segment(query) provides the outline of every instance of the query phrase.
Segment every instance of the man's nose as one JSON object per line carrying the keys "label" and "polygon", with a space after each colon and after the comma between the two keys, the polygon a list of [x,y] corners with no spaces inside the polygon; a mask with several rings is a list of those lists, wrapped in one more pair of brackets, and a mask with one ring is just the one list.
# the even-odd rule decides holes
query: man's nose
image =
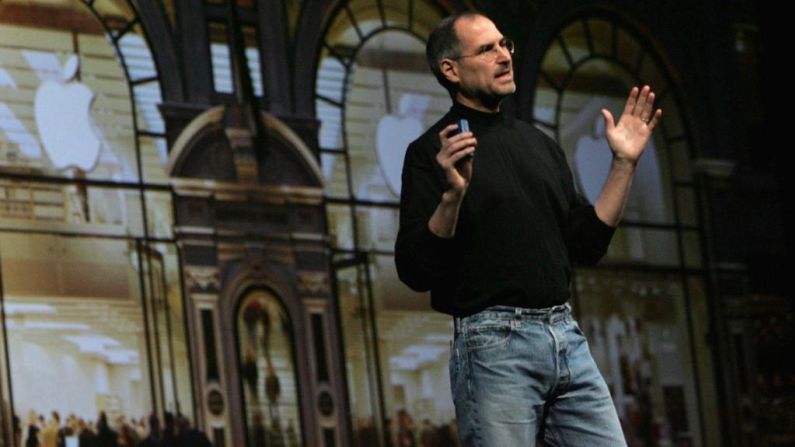
{"label": "man's nose", "polygon": [[497,57],[496,59],[498,63],[503,63],[507,61],[511,61],[512,59],[512,55],[508,48],[503,46],[499,46],[495,47],[497,48]]}

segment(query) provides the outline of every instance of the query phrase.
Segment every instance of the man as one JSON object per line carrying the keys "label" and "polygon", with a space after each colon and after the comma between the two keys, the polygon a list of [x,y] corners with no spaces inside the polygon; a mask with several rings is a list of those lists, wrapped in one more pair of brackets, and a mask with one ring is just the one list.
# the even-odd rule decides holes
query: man
{"label": "man", "polygon": [[[431,307],[455,317],[456,335],[450,359],[451,384],[461,442],[466,446],[533,446],[537,437],[552,445],[620,446],[626,444],[610,395],[567,304],[572,261],[591,265],[603,257],[623,210],[636,165],[662,112],[652,110],[654,95],[648,87],[633,88],[617,125],[608,110],[602,110],[613,162],[603,190],[594,207],[577,193],[561,148],[533,126],[509,117],[501,108],[502,100],[515,91],[512,61],[513,45],[488,18],[473,12],[445,18],[430,35],[426,53],[432,71],[454,100],[450,111],[407,149],[403,171],[400,228],[396,244],[396,263],[400,279],[416,291],[431,291]],[[467,118],[471,132],[456,133],[459,118]]]}

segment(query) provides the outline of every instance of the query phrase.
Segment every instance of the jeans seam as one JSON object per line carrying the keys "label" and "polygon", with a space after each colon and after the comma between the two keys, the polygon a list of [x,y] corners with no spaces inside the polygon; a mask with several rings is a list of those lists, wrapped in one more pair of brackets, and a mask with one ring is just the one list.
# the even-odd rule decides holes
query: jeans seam
{"label": "jeans seam", "polygon": [[551,337],[552,341],[552,354],[554,362],[554,377],[553,382],[550,387],[550,393],[553,394],[555,393],[559,382],[559,378],[560,360],[558,353],[558,342],[557,338],[554,333],[554,330],[551,324],[546,324],[545,322],[544,326],[547,331]]}

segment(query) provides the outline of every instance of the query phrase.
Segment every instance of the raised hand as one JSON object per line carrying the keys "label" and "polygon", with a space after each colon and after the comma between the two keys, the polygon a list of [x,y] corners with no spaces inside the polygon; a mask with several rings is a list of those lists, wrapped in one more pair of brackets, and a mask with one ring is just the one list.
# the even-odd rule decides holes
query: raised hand
{"label": "raised hand", "polygon": [[653,112],[654,93],[648,85],[639,90],[636,86],[632,88],[618,123],[614,123],[613,115],[606,109],[601,110],[605,123],[606,137],[615,159],[636,163],[641,155],[651,136],[653,130],[662,116],[662,109],[657,109]]}

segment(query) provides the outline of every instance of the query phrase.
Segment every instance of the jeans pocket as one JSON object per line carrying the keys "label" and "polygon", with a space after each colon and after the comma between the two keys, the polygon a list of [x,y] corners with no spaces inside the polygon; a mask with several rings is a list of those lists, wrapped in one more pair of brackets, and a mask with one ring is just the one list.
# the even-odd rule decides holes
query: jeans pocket
{"label": "jeans pocket", "polygon": [[575,333],[584,338],[586,338],[586,336],[585,334],[579,325],[576,321],[572,320],[572,328]]}
{"label": "jeans pocket", "polygon": [[512,326],[508,323],[503,324],[483,326],[479,326],[468,328],[465,334],[465,344],[468,352],[479,351],[496,348],[505,344],[510,337],[512,330]]}

